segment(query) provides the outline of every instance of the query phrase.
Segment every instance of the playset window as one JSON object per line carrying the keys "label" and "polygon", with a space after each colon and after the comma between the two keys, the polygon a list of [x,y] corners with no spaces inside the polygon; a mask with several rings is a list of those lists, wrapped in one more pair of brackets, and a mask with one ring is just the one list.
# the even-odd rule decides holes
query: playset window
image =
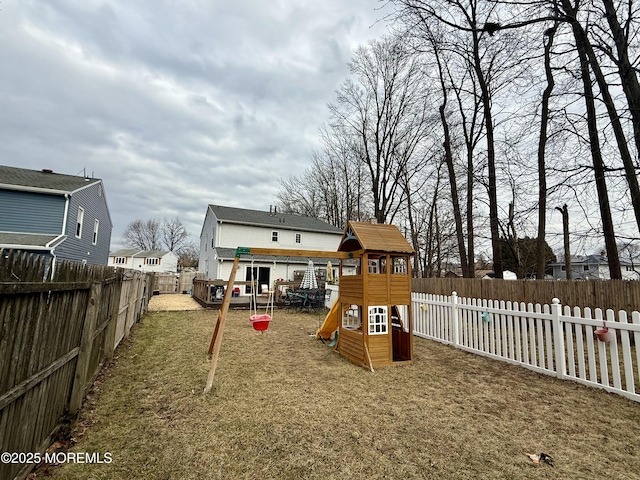
{"label": "playset window", "polygon": [[362,324],[361,315],[361,307],[357,305],[350,304],[343,304],[342,327],[350,330],[355,330],[360,329]]}
{"label": "playset window", "polygon": [[278,242],[279,232],[277,231],[272,231],[272,233],[271,238],[272,242]]}
{"label": "playset window", "polygon": [[405,274],[405,276],[408,272],[407,265],[407,258],[405,257],[392,257],[393,273],[394,274]]}
{"label": "playset window", "polygon": [[369,306],[368,309],[368,331],[369,335],[388,334],[388,315],[387,306]]}

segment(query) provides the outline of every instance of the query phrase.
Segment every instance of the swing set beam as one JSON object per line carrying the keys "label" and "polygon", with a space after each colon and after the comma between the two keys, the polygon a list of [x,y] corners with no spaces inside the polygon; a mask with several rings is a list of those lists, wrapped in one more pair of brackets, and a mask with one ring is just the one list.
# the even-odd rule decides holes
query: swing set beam
{"label": "swing set beam", "polygon": [[233,287],[240,259],[242,255],[262,255],[266,256],[323,258],[332,259],[344,259],[353,258],[354,252],[332,252],[317,250],[279,249],[265,248],[237,247],[234,261],[225,292],[208,353],[212,356],[210,369],[204,393],[208,393],[212,387],[222,340],[223,333],[230,304]]}

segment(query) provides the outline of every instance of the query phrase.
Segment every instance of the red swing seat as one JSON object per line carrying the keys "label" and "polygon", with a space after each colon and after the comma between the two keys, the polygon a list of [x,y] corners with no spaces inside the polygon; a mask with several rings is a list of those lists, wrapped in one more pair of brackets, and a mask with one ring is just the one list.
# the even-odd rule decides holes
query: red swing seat
{"label": "red swing seat", "polygon": [[267,329],[272,318],[269,314],[265,314],[250,315],[250,320],[254,329],[257,331],[263,331]]}

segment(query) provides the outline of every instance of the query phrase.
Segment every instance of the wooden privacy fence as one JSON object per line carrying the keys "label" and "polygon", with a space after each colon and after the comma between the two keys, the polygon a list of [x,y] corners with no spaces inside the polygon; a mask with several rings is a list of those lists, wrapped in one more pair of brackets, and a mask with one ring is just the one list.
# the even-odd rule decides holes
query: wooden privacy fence
{"label": "wooden privacy fence", "polygon": [[[114,349],[147,307],[150,277],[146,274],[103,266],[88,267],[77,264],[58,263],[53,282],[48,261],[43,256],[33,256],[0,250],[0,452],[22,452],[43,453],[50,444],[66,416],[75,414],[81,405],[86,389],[93,383],[103,363],[112,357]],[[0,478],[25,478],[33,465],[26,463],[0,463]]]}
{"label": "wooden privacy fence", "polygon": [[[450,296],[419,293],[412,293],[413,322],[415,335],[448,344],[467,351],[528,368],[538,372],[600,388],[640,402],[640,371],[638,367],[640,363],[640,313],[634,310],[629,321],[625,311],[607,310],[605,314],[599,309],[562,307],[558,299],[554,298],[551,305],[462,298],[454,292]],[[608,331],[606,342],[598,339],[596,331],[602,335],[605,326]]]}
{"label": "wooden privacy fence", "polygon": [[412,291],[432,294],[449,295],[455,290],[460,297],[473,298],[480,298],[509,301],[515,299],[525,303],[542,304],[547,303],[553,298],[561,298],[564,305],[606,309],[611,309],[615,311],[624,310],[630,315],[632,311],[640,311],[640,281],[634,280],[577,280],[573,281],[559,280],[546,280],[542,281],[528,280],[469,279],[463,278],[423,278],[412,280]]}
{"label": "wooden privacy fence", "polygon": [[179,273],[155,273],[154,278],[153,291],[160,294],[173,293],[191,293],[194,279],[203,275],[195,272],[183,272]]}

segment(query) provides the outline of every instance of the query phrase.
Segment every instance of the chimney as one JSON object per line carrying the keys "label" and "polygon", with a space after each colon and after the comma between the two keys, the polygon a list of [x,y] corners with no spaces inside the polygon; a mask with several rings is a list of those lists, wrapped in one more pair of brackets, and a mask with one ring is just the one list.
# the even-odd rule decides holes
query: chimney
{"label": "chimney", "polygon": [[272,216],[273,214],[273,207],[274,206],[270,205],[270,210],[269,215]]}

